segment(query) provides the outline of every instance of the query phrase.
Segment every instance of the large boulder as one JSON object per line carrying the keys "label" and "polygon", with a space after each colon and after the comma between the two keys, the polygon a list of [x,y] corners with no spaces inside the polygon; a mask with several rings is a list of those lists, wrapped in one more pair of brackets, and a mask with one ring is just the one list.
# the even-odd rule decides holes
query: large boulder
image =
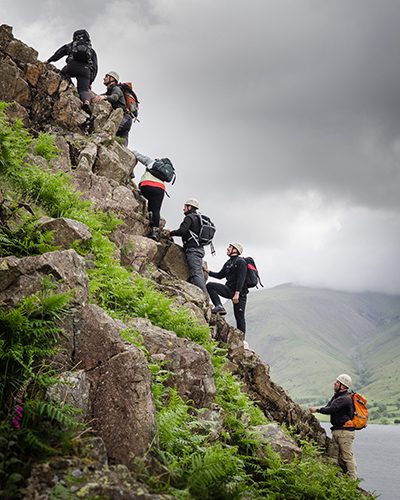
{"label": "large boulder", "polygon": [[104,176],[115,181],[119,184],[127,184],[132,176],[134,168],[136,164],[136,157],[126,148],[122,146],[117,142],[114,141],[111,145],[108,146],[100,145],[94,166],[94,172],[98,175]]}
{"label": "large boulder", "polygon": [[94,426],[105,443],[110,461],[131,465],[133,455],[142,456],[146,453],[155,435],[155,409],[151,389],[151,375],[145,357],[139,349],[122,341],[120,332],[127,327],[120,322],[114,320],[98,306],[91,304],[83,308],[76,338],[74,361],[78,367],[86,371],[90,386],[90,399],[91,415],[94,420]]}
{"label": "large boulder", "polygon": [[134,456],[143,457],[149,449],[155,435],[155,408],[151,390],[151,375],[144,354],[136,347],[130,346],[127,350],[111,358],[105,363],[89,373],[91,381],[91,403],[95,429],[105,442],[109,459],[114,463],[121,463],[128,466],[133,465]]}
{"label": "large boulder", "polygon": [[166,251],[162,260],[160,263],[160,268],[165,271],[173,277],[182,280],[186,281],[189,277],[189,272],[185,255],[183,248],[175,244],[171,243]]}
{"label": "large boulder", "polygon": [[111,358],[125,351],[125,346],[120,335],[121,329],[127,328],[122,324],[112,319],[105,311],[95,304],[87,304],[82,309],[75,337],[75,343],[74,360],[76,365],[81,369],[89,371],[104,364]]}
{"label": "large boulder", "polygon": [[1,25],[0,26],[0,52],[5,52],[6,49],[9,43],[13,40],[12,27],[4,24],[3,24]]}
{"label": "large boulder", "polygon": [[53,118],[58,125],[71,131],[78,132],[88,119],[88,115],[81,109],[82,104],[80,99],[73,91],[69,90],[60,94],[59,99],[55,103],[53,109]]}
{"label": "large boulder", "polygon": [[100,129],[100,122],[99,124],[100,116],[94,124],[95,131],[98,131],[99,135],[104,139],[108,139],[110,140],[115,136],[123,117],[123,110],[120,108],[113,110],[111,108],[111,112],[104,123]]}
{"label": "large boulder", "polygon": [[29,105],[31,101],[31,92],[28,83],[24,80],[22,72],[14,62],[10,59],[1,61],[0,70],[0,100],[8,102],[16,101],[16,102],[25,107]]}
{"label": "large boulder", "polygon": [[103,100],[97,103],[93,103],[94,125],[94,129],[95,133],[99,133],[105,128],[106,124],[109,120],[115,124],[113,129],[111,129],[111,125],[109,123],[106,128],[114,135],[118,128],[120,121],[122,120],[123,114],[122,110],[119,114],[114,114],[111,118],[112,110],[111,104],[107,101]]}
{"label": "large boulder", "polygon": [[43,289],[43,282],[45,278],[50,279],[55,286],[54,293],[68,293],[71,297],[69,304],[70,313],[64,319],[61,325],[63,333],[59,341],[59,350],[52,360],[54,367],[61,371],[69,370],[73,366],[71,357],[74,350],[74,340],[76,316],[88,297],[88,280],[86,272],[85,260],[73,250],[65,250],[46,253],[38,256],[19,258],[12,256],[0,259],[0,305],[7,308],[13,308],[24,298],[33,294]]}
{"label": "large boulder", "polygon": [[[152,278],[157,284],[159,289],[163,291],[167,295],[181,298],[183,302],[192,303],[201,309],[205,309],[209,302],[209,297],[198,287],[186,281],[172,277],[168,272],[157,269],[152,274]],[[165,246],[164,251],[165,253]]]}
{"label": "large boulder", "polygon": [[37,62],[38,52],[34,49],[28,46],[24,43],[16,39],[12,39],[7,45],[5,49],[5,53],[11,57],[15,61],[22,64],[33,63]]}
{"label": "large boulder", "polygon": [[44,63],[40,63],[34,66],[33,65],[29,67],[29,73],[27,71],[27,78],[29,74],[32,78],[37,78],[37,82],[35,85],[39,93],[53,97],[57,97],[56,96],[57,91],[64,91],[71,86],[72,90],[72,84],[57,72],[51,69],[53,67]]}
{"label": "large boulder", "polygon": [[256,426],[250,429],[250,430],[255,437],[261,440],[263,444],[257,453],[262,457],[267,455],[266,446],[269,445],[281,456],[284,461],[288,462],[292,462],[296,456],[301,455],[301,448],[296,443],[288,434],[284,433],[280,426],[275,423],[271,423],[269,424]]}
{"label": "large boulder", "polygon": [[142,318],[135,318],[129,322],[129,327],[133,328],[139,332],[142,338],[143,342],[151,357],[164,363],[163,366],[172,373],[165,384],[169,386],[176,387],[179,394],[186,400],[192,401],[195,406],[200,408],[210,406],[214,399],[216,391],[215,383],[213,378],[214,372],[209,353],[201,346],[185,338],[179,338],[173,333],[153,325],[149,320]]}
{"label": "large boulder", "polygon": [[42,285],[44,277],[50,277],[56,286],[56,293],[72,292],[71,305],[80,307],[87,300],[88,292],[88,281],[86,273],[84,259],[73,250],[60,251],[50,252],[37,256],[18,258],[13,256],[0,258],[0,303],[8,308],[12,308],[23,298],[33,294],[42,289]]}
{"label": "large boulder", "polygon": [[157,266],[162,256],[162,249],[160,244],[153,240],[144,236],[138,235],[132,235],[121,248],[121,261],[124,266],[132,266],[139,272],[143,273],[150,264]]}
{"label": "large boulder", "polygon": [[8,107],[6,109],[6,114],[10,122],[14,122],[18,119],[20,119],[25,127],[29,127],[30,123],[30,120],[29,115],[25,107],[24,107],[20,104],[18,102],[14,101],[15,102],[10,103]]}
{"label": "large boulder", "polygon": [[54,219],[45,217],[41,221],[40,226],[43,231],[53,231],[53,236],[52,240],[53,244],[62,248],[67,249],[76,241],[80,243],[84,243],[91,239],[91,234],[89,228],[84,224],[78,221],[67,218],[58,218]]}

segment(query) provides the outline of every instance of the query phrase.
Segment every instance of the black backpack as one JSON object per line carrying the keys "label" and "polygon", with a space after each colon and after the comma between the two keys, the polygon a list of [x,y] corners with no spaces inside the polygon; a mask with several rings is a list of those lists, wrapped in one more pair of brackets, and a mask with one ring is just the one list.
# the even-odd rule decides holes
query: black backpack
{"label": "black backpack", "polygon": [[198,216],[199,222],[199,230],[198,234],[194,233],[193,231],[189,230],[190,235],[196,242],[200,246],[204,246],[211,245],[211,253],[215,255],[215,250],[213,245],[212,240],[216,232],[216,228],[215,225],[208,216],[204,215],[197,211],[190,215]]}
{"label": "black backpack", "polygon": [[157,178],[164,182],[171,182],[174,184],[176,177],[175,170],[171,161],[167,158],[163,158],[161,159],[156,159],[151,166],[147,170],[153,175]]}
{"label": "black backpack", "polygon": [[90,40],[85,30],[80,30],[82,31],[75,32],[72,44],[71,51],[72,59],[78,62],[92,64],[92,48]]}
{"label": "black backpack", "polygon": [[244,257],[244,261],[245,260],[247,265],[246,284],[247,288],[251,288],[256,287],[257,289],[259,284],[262,288],[263,287],[254,259],[251,257]]}

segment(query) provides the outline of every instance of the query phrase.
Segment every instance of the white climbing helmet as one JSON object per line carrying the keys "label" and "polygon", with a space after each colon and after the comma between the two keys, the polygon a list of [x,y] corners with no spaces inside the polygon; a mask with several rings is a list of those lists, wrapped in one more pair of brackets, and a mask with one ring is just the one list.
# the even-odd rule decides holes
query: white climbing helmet
{"label": "white climbing helmet", "polygon": [[338,376],[336,380],[346,387],[349,388],[352,386],[352,381],[351,377],[347,374],[342,374]]}
{"label": "white climbing helmet", "polygon": [[198,209],[199,207],[199,201],[196,199],[192,198],[185,201],[184,205],[189,205],[193,207]]}
{"label": "white climbing helmet", "polygon": [[110,71],[106,73],[106,75],[110,76],[115,79],[118,84],[119,81],[119,77],[118,73],[117,73],[114,71]]}
{"label": "white climbing helmet", "polygon": [[239,255],[243,253],[243,247],[240,243],[236,242],[232,242],[228,244],[235,248],[238,252]]}

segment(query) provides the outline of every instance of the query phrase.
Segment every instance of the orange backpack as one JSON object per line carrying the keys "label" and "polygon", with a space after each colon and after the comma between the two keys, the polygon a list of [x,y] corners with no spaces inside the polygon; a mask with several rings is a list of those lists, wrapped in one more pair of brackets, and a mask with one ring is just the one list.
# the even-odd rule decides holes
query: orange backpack
{"label": "orange backpack", "polygon": [[346,427],[353,427],[357,430],[361,430],[367,426],[368,416],[369,413],[366,405],[367,401],[365,397],[359,393],[354,392],[351,395],[353,401],[354,411],[354,416],[352,420],[347,421],[344,425]]}
{"label": "orange backpack", "polygon": [[126,104],[126,108],[128,112],[132,118],[137,119],[139,108],[139,102],[136,94],[133,89],[131,82],[125,82],[123,83],[119,83],[118,85],[123,92],[125,98]]}

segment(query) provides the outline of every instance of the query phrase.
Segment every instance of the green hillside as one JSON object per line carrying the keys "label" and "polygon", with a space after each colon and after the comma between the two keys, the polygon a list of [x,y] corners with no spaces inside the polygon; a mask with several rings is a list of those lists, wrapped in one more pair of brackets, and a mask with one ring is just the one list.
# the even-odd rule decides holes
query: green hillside
{"label": "green hillside", "polygon": [[340,373],[347,372],[352,375],[356,387],[366,395],[371,404],[387,404],[386,412],[380,406],[381,414],[393,420],[399,414],[400,392],[400,367],[398,361],[400,354],[400,297],[376,293],[353,293],[322,289],[315,289],[287,284],[273,288],[251,293],[248,303],[247,318],[247,339],[251,347],[270,365],[273,378],[286,389],[293,398],[301,403],[323,403],[330,395],[334,378]]}

